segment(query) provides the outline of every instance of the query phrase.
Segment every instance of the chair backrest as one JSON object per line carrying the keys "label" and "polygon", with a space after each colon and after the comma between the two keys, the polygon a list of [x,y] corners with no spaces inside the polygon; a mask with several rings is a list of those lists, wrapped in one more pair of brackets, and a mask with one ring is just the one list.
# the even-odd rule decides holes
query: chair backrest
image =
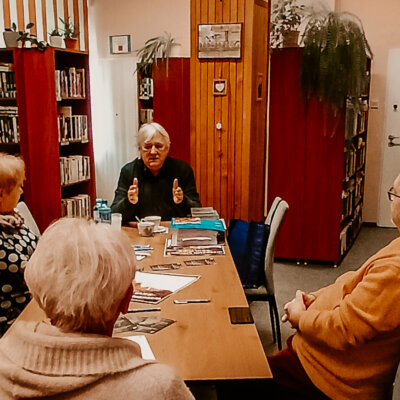
{"label": "chair backrest", "polygon": [[273,201],[267,215],[265,220],[265,224],[271,225],[271,220],[277,206],[282,199],[278,196],[273,200]]}
{"label": "chair backrest", "polygon": [[38,227],[30,211],[25,202],[22,201],[18,203],[16,207],[17,209],[24,219],[25,225],[30,228],[30,229],[35,235],[39,237],[41,235]]}
{"label": "chair backrest", "polygon": [[[273,271],[274,255],[275,243],[278,233],[283,222],[289,206],[287,202],[279,198],[276,198],[273,203],[269,212],[265,222],[266,224],[269,216],[269,220],[270,230],[266,248],[265,259],[265,268],[266,288],[268,294],[274,294],[275,292],[274,288]],[[276,205],[273,210],[272,206]]]}

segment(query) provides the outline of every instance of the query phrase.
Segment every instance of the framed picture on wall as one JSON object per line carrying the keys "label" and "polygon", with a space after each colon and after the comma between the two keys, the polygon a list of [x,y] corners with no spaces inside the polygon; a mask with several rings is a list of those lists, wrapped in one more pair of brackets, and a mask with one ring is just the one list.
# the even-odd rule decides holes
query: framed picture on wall
{"label": "framed picture on wall", "polygon": [[242,23],[231,23],[227,24],[210,24],[198,25],[198,59],[226,59],[228,58],[241,59],[241,39]]}
{"label": "framed picture on wall", "polygon": [[114,36],[110,36],[110,53],[113,54],[119,54],[130,53],[131,51],[131,40],[130,35],[116,35]]}

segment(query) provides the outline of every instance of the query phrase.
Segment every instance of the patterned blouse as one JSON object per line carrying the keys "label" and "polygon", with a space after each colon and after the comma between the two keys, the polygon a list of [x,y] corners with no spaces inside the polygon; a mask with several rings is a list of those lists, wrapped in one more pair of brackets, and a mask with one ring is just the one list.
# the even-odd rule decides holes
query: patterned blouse
{"label": "patterned blouse", "polygon": [[0,337],[4,334],[28,303],[30,300],[30,295],[24,280],[24,272],[27,261],[36,247],[37,238],[26,225],[21,225],[20,227],[10,228],[6,226],[0,226]]}

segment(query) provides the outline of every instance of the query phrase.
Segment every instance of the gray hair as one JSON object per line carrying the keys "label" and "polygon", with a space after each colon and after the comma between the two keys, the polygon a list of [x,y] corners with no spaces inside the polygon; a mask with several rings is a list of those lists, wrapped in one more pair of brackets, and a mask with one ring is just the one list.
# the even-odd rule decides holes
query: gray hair
{"label": "gray hair", "polygon": [[152,123],[147,123],[142,125],[139,130],[137,136],[137,141],[139,152],[142,147],[143,147],[144,143],[152,139],[152,138],[156,133],[160,133],[163,137],[165,141],[169,148],[170,142],[170,140],[169,135],[163,126],[158,123],[154,122],[150,122]]}
{"label": "gray hair", "polygon": [[116,316],[119,306],[134,278],[135,272],[135,254],[127,237],[123,232],[114,231],[108,224],[96,224],[92,221],[76,218],[62,218],[50,226],[44,233],[38,242],[38,246],[27,264],[25,272],[25,280],[34,298],[54,325],[65,331],[95,332],[106,327],[109,322]]}
{"label": "gray hair", "polygon": [[0,153],[0,186],[6,193],[10,193],[15,187],[19,182],[25,178],[25,165],[24,161],[20,157],[12,155],[5,153]]}

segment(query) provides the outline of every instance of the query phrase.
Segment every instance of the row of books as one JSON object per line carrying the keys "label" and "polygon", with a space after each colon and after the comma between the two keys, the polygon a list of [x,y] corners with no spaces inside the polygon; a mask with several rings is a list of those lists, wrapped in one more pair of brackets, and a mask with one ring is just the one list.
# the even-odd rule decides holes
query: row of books
{"label": "row of books", "polygon": [[360,101],[360,108],[358,111],[354,109],[354,107],[350,100],[347,100],[346,121],[346,137],[349,138],[365,131],[367,122],[368,112],[369,107],[368,100],[365,99]]}
{"label": "row of books", "polygon": [[139,112],[139,122],[140,124],[149,123],[153,122],[153,109],[140,109]]}
{"label": "row of books", "polygon": [[344,255],[347,250],[351,245],[361,227],[362,219],[362,205],[360,204],[356,207],[353,218],[347,223],[340,233],[340,255]]}
{"label": "row of books", "polygon": [[58,115],[57,119],[58,127],[58,141],[63,145],[68,144],[72,142],[77,142],[88,143],[88,132],[87,115],[72,115],[72,107],[66,106],[64,107],[58,107]]}
{"label": "row of books", "polygon": [[13,69],[13,64],[7,63],[0,63],[0,98],[16,98],[16,90],[15,75]]}
{"label": "row of books", "polygon": [[86,86],[85,69],[81,68],[69,67],[71,68],[60,70],[56,70],[55,75],[56,97],[57,101],[67,98],[86,98]]}
{"label": "row of books", "polygon": [[0,143],[19,143],[19,136],[18,113],[18,108],[15,106],[0,106]]}
{"label": "row of books", "polygon": [[344,159],[344,171],[345,181],[352,177],[353,174],[365,164],[366,154],[366,144],[364,138],[360,137],[357,140],[357,144],[349,149],[345,148]]}
{"label": "row of books", "polygon": [[90,179],[90,156],[73,155],[66,157],[60,157],[60,185],[66,185],[71,184]]}
{"label": "row of books", "polygon": [[342,221],[351,215],[352,215],[354,208],[360,201],[363,195],[364,189],[364,171],[359,171],[352,179],[345,183],[344,187],[342,191],[342,212],[341,219]]}
{"label": "row of books", "polygon": [[73,217],[85,217],[89,218],[91,215],[91,208],[90,199],[89,195],[85,194],[80,194],[69,198],[63,198],[61,201],[61,206],[62,216]]}
{"label": "row of books", "polygon": [[153,80],[152,78],[141,78],[139,84],[139,99],[142,100],[148,100],[152,98],[153,98],[154,89]]}

